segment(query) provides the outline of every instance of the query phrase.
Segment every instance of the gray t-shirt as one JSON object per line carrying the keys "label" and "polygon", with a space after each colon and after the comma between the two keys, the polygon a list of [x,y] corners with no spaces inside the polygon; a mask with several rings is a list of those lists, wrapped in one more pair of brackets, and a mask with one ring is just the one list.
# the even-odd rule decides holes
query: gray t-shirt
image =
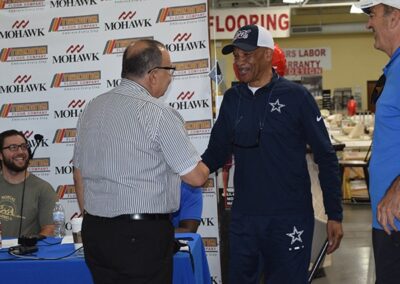
{"label": "gray t-shirt", "polygon": [[[32,174],[30,174],[26,180],[25,187],[25,191],[23,211],[21,236],[37,235],[40,231],[42,226],[53,224],[52,216],[52,212],[54,208],[56,199],[57,199],[55,191],[49,183]],[[2,237],[13,238],[19,236],[19,229],[21,217],[21,203],[24,184],[23,182],[19,184],[11,184],[6,181],[0,172],[0,219],[2,227]]]}

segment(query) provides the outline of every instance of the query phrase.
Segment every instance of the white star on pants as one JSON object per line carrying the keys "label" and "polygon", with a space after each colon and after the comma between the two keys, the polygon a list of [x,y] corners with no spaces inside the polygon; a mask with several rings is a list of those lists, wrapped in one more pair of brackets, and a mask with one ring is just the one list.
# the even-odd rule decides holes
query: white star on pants
{"label": "white star on pants", "polygon": [[291,233],[287,233],[286,235],[292,238],[291,243],[291,245],[297,241],[301,242],[302,243],[301,235],[303,234],[304,230],[298,231],[296,227],[294,225],[293,230],[293,232]]}

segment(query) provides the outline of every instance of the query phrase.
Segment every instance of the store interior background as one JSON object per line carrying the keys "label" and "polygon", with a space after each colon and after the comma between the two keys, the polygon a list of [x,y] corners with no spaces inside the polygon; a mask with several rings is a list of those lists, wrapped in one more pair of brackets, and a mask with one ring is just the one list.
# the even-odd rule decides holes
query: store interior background
{"label": "store interior background", "polygon": [[[275,42],[282,48],[306,48],[327,47],[331,48],[331,70],[323,70],[322,77],[322,86],[324,90],[331,90],[331,95],[336,88],[351,88],[353,93],[361,89],[361,99],[362,105],[357,107],[359,111],[368,110],[367,81],[376,81],[382,73],[382,69],[388,60],[387,55],[373,48],[374,41],[373,33],[366,29],[367,15],[350,13],[351,7],[354,1],[311,0],[298,4],[285,4],[281,0],[259,1],[240,1],[210,0],[210,10],[250,7],[256,8],[266,7],[287,6],[291,7],[291,35],[287,38],[275,38]],[[230,40],[219,40],[211,42],[211,57],[217,59],[224,77],[224,83],[229,87],[232,81],[236,81],[232,67],[234,57],[222,55],[221,48],[232,41]]]}
{"label": "store interior background", "polygon": [[[383,68],[389,60],[386,54],[374,48],[374,37],[372,32],[365,27],[369,17],[364,14],[350,13],[351,6],[356,1],[336,0],[306,0],[301,4],[286,4],[281,0],[257,1],[240,1],[210,0],[210,10],[227,9],[237,9],[251,7],[255,9],[260,8],[290,5],[291,9],[291,28],[290,37],[274,39],[281,49],[290,48],[312,48],[325,47],[331,49],[331,70],[322,70],[322,89],[331,91],[332,96],[335,89],[350,88],[353,94],[360,95],[361,105],[356,106],[358,113],[374,109],[369,102],[368,94],[372,91],[371,85],[380,77]],[[344,217],[343,226],[345,234],[340,249],[331,256],[323,266],[317,278],[312,283],[325,284],[335,283],[354,284],[373,284],[375,278],[373,256],[371,244],[371,214],[368,202],[355,203],[344,202]],[[223,88],[230,88],[232,81],[237,81],[233,69],[233,55],[222,55],[221,50],[223,46],[230,43],[231,39],[211,41],[211,58],[219,62],[223,76]],[[228,233],[227,222],[229,215],[225,210],[220,210],[221,234],[221,255],[223,283],[227,283],[227,245],[225,237]],[[337,111],[345,115],[348,112],[345,108]],[[366,148],[360,150],[361,157],[365,154]],[[220,95],[224,91],[220,89],[215,91]]]}

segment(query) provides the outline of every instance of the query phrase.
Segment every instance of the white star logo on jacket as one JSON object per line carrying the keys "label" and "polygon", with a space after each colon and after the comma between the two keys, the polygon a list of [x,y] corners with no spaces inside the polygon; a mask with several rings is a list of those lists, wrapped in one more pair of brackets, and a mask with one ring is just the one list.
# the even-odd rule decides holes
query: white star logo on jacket
{"label": "white star logo on jacket", "polygon": [[279,99],[277,99],[275,103],[269,103],[272,107],[271,112],[278,111],[280,114],[281,112],[281,108],[285,107],[285,105],[284,104],[280,104]]}

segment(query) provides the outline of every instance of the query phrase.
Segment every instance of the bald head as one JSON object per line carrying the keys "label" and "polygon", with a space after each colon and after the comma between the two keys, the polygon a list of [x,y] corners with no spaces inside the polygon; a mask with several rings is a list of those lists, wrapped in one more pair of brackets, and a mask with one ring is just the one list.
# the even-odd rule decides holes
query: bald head
{"label": "bald head", "polygon": [[121,77],[124,78],[130,77],[139,79],[144,77],[148,71],[157,66],[161,65],[162,61],[162,50],[166,48],[163,44],[155,40],[145,39],[147,40],[141,40],[134,42],[128,46],[125,50],[123,57]]}

